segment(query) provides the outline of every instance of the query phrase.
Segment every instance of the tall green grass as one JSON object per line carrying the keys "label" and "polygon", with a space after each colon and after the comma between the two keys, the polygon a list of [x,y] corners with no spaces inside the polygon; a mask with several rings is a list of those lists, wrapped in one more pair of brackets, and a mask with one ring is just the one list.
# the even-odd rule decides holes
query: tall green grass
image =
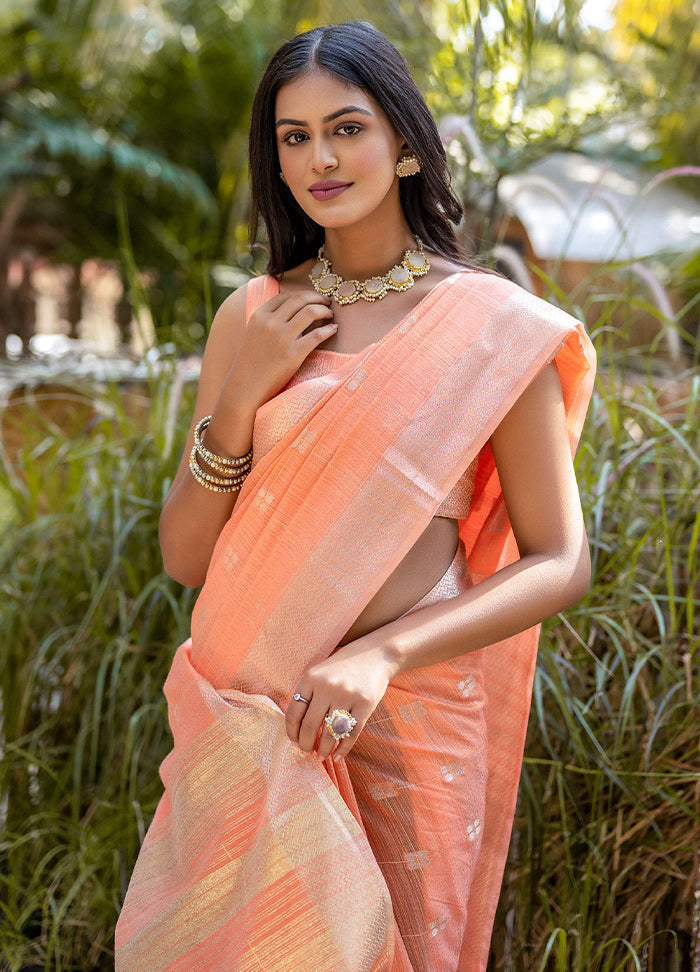
{"label": "tall green grass", "polygon": [[[650,354],[617,356],[603,328],[596,340],[606,365],[599,378],[577,465],[594,557],[594,583],[581,605],[545,626],[514,837],[493,939],[493,970],[575,972],[697,968],[700,878],[698,872],[700,781],[698,754],[698,649],[700,493],[700,375],[696,369],[675,377],[664,393]],[[194,598],[163,575],[155,528],[192,405],[189,389],[181,400],[174,372],[152,380],[141,394],[120,388],[87,389],[95,411],[86,408],[81,388],[63,391],[83,408],[69,434],[47,416],[49,403],[30,393],[3,416],[5,451],[0,477],[0,620],[2,717],[5,743],[0,769],[0,968],[83,970],[112,968],[113,929],[135,856],[159,795],[158,764],[170,747],[162,687],[174,648],[186,637]]]}
{"label": "tall green grass", "polygon": [[113,929],[135,856],[160,792],[156,767],[170,746],[162,687],[175,646],[186,637],[193,598],[163,575],[156,537],[158,513],[178,459],[172,444],[185,436],[184,425],[174,437],[167,428],[173,375],[165,375],[143,394],[93,389],[94,415],[84,409],[69,418],[71,437],[45,416],[58,404],[77,396],[72,388],[15,400],[2,421],[6,440],[24,440],[12,463],[6,454],[0,485],[5,522],[0,548],[0,642],[2,646],[1,698],[5,744],[0,769],[3,832],[0,847],[0,954],[8,970],[33,965],[55,970],[112,968]]}
{"label": "tall green grass", "polygon": [[594,580],[583,603],[545,625],[540,648],[518,811],[493,948],[493,969],[568,971],[700,970],[700,683],[698,679],[700,583],[700,372],[695,366],[674,375],[660,360],[656,348],[615,352],[612,329],[604,328],[597,340],[602,365],[576,466],[593,554]]}

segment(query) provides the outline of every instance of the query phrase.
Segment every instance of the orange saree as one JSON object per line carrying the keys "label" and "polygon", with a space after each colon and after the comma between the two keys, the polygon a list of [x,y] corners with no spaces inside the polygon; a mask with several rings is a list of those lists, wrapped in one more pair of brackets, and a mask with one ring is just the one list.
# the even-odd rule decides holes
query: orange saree
{"label": "orange saree", "polygon": [[[116,932],[116,972],[175,970],[304,972],[478,972],[485,968],[517,793],[538,637],[537,628],[457,660],[408,672],[394,682],[346,761],[336,765],[302,753],[286,737],[283,712],[303,671],[329,654],[428,524],[438,507],[477,456],[479,461],[469,516],[459,524],[471,578],[475,582],[517,558],[488,439],[512,404],[548,361],[555,359],[562,382],[572,450],[576,447],[592,386],[594,354],[580,323],[499,277],[466,270],[442,281],[383,339],[324,374],[291,384],[259,410],[255,428],[277,423],[286,431],[253,468],[216,546],[193,617],[192,638],[178,649],[165,688],[175,746],[160,768],[165,790],[137,860]],[[275,282],[263,277],[249,286],[249,307],[275,292]]]}

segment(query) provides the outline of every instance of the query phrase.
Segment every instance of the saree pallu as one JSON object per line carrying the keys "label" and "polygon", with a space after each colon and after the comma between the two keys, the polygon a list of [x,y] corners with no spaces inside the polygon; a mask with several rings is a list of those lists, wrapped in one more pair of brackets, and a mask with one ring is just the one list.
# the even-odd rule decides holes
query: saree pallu
{"label": "saree pallu", "polygon": [[[329,655],[426,527],[439,506],[477,456],[479,461],[470,512],[459,528],[471,584],[518,558],[488,439],[520,394],[548,362],[555,359],[562,385],[572,452],[576,447],[592,387],[595,356],[579,322],[497,276],[465,270],[442,281],[388,334],[326,375],[289,386],[259,409],[255,425],[281,421],[289,429],[252,470],[218,542],[193,616],[192,637],[178,649],[165,688],[174,747],[160,768],[165,791],[140,851],[116,931],[117,972],[172,970],[304,972],[478,972],[484,970],[514,812],[537,648],[538,628],[458,659],[404,673],[394,681],[347,759],[337,764],[304,754],[286,738],[283,712],[304,670]],[[275,282],[262,277],[248,286],[252,307],[276,291]]]}

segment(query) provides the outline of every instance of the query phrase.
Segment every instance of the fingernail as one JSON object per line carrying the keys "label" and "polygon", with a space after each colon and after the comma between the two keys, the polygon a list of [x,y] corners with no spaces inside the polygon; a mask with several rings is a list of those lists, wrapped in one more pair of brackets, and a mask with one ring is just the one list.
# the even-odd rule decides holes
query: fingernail
{"label": "fingernail", "polygon": [[333,757],[333,761],[336,763],[340,762],[344,758],[343,756],[338,754],[334,754]]}

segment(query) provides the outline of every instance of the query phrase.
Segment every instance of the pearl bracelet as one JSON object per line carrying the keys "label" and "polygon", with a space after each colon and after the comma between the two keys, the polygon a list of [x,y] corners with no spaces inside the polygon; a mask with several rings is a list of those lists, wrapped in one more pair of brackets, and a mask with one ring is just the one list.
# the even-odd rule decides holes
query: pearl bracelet
{"label": "pearl bracelet", "polygon": [[201,469],[197,461],[197,453],[194,447],[190,455],[189,466],[190,471],[197,482],[208,489],[218,492],[236,492],[240,489],[250,470],[250,467],[241,467],[241,471],[239,475],[223,478],[215,477]]}
{"label": "pearl bracelet", "polygon": [[[222,457],[210,452],[203,444],[202,436],[209,424],[212,416],[207,416],[197,423],[194,434],[194,444],[190,454],[189,467],[191,474],[198,483],[211,491],[220,492],[238,492],[252,467],[253,452],[252,447],[245,456],[229,458]],[[223,475],[216,476],[205,470],[199,465],[198,455],[212,468]]]}

